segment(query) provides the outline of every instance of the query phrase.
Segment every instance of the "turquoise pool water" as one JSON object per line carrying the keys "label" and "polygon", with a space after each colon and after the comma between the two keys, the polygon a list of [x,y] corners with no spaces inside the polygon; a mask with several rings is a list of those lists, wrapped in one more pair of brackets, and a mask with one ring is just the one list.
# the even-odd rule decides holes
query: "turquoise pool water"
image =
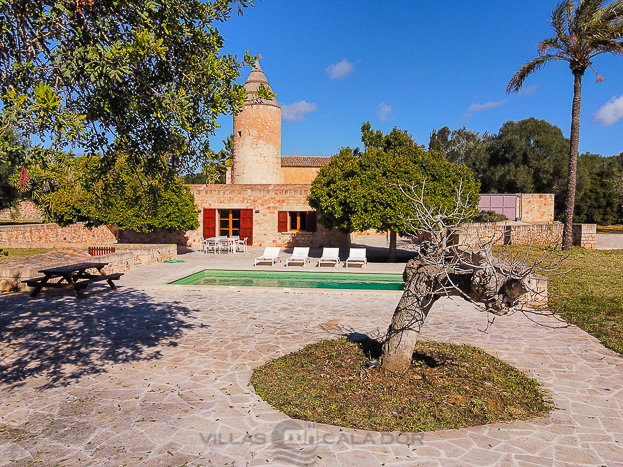
{"label": "turquoise pool water", "polygon": [[250,271],[236,270],[204,270],[170,283],[176,285],[205,285],[228,286],[259,287],[305,288],[345,289],[390,290],[403,290],[402,274],[339,273],[313,272]]}

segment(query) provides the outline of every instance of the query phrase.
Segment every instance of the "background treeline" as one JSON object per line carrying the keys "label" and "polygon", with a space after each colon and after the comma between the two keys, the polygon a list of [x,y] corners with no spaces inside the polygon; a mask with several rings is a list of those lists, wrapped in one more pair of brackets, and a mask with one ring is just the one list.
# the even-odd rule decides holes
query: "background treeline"
{"label": "background treeline", "polygon": [[[481,185],[481,193],[555,193],[555,217],[562,221],[566,196],[566,182],[568,173],[569,141],[559,128],[543,120],[530,118],[519,122],[509,121],[504,123],[497,134],[479,133],[463,128],[451,131],[447,126],[431,133],[429,151],[450,161],[463,164],[470,168]],[[609,157],[588,153],[579,156],[574,221],[609,225],[623,222],[623,153]]]}

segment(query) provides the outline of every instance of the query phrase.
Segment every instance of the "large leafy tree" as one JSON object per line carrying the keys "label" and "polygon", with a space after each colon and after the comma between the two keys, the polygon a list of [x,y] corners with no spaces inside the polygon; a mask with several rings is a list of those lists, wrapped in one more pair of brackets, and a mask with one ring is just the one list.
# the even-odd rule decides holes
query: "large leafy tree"
{"label": "large leafy tree", "polygon": [[568,153],[569,143],[559,128],[543,120],[529,118],[518,122],[510,121],[504,123],[497,134],[490,141],[488,145],[489,160],[488,164],[488,170],[483,173],[481,187],[484,192],[515,193],[554,193],[559,196],[563,193],[568,163]]}
{"label": "large leafy tree", "polygon": [[69,144],[76,145],[87,154],[104,153],[104,162],[118,154],[119,145],[130,162],[139,163],[147,171],[166,171],[162,163],[187,170],[197,166],[209,147],[208,138],[214,132],[217,117],[240,108],[244,98],[243,87],[235,83],[242,66],[253,58],[247,54],[242,61],[233,56],[220,54],[224,41],[214,24],[229,19],[234,7],[240,12],[252,3],[242,0],[0,0],[0,91],[3,109],[1,128],[11,128],[30,142],[29,155],[42,158],[51,154],[50,149],[60,150]]}
{"label": "large leafy tree", "polygon": [[101,162],[99,156],[77,156],[62,153],[58,155],[52,163],[27,166],[30,173],[28,188],[43,211],[45,219],[63,225],[84,221],[89,225],[113,225],[119,228],[145,232],[160,228],[185,231],[197,228],[198,222],[193,194],[174,173],[150,174],[145,170],[146,163],[138,165],[123,154],[117,154],[114,163],[103,176],[100,172]]}
{"label": "large leafy tree", "polygon": [[369,122],[362,125],[362,140],[365,149],[342,148],[339,154],[333,157],[330,163],[321,169],[312,184],[308,199],[310,206],[318,211],[320,223],[326,227],[347,233],[372,229],[391,232],[390,240],[389,261],[396,261],[396,234],[416,234],[412,221],[415,217],[413,204],[407,195],[413,190],[418,193],[425,186],[424,198],[426,205],[437,211],[452,211],[457,198],[457,189],[461,190],[462,201],[475,208],[479,201],[478,186],[468,168],[451,163],[440,157],[428,153],[413,141],[408,133],[395,128],[388,134],[372,130]]}
{"label": "large leafy tree", "polygon": [[521,67],[509,82],[507,92],[516,92],[520,90],[528,76],[553,60],[560,60],[568,62],[574,78],[574,89],[571,124],[568,178],[563,237],[563,249],[568,250],[572,248],[572,228],[575,200],[577,165],[580,130],[580,120],[582,77],[594,58],[603,53],[623,54],[623,0],[617,0],[607,5],[605,0],[580,0],[577,4],[572,0],[564,0],[556,6],[551,17],[551,23],[554,30],[554,36],[540,42],[538,50],[539,56]]}

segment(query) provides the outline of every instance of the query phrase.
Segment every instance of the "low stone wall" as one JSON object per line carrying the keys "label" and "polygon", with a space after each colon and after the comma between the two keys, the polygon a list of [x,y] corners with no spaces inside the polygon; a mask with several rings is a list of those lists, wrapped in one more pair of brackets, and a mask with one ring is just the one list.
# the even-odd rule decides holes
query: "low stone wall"
{"label": "low stone wall", "polygon": [[114,242],[117,240],[111,228],[107,226],[101,226],[92,228],[88,228],[82,223],[73,224],[66,227],[62,227],[56,224],[51,223],[47,224],[15,225],[0,226],[0,243],[25,244],[44,244],[48,248],[61,245],[81,243],[91,243]]}
{"label": "low stone wall", "polygon": [[[483,242],[494,240],[496,244],[519,245],[553,245],[561,242],[564,224],[557,222],[542,224],[514,224],[506,222],[498,223],[468,224],[462,224],[452,237],[452,241],[456,244],[462,244],[471,245],[478,241]],[[596,224],[573,224],[573,245],[589,249],[596,249]]]}
{"label": "low stone wall", "polygon": [[472,244],[477,241],[484,242],[488,242],[492,240],[497,244],[507,244],[524,245],[528,244],[539,245],[548,245],[559,242],[562,237],[563,224],[557,222],[545,224],[514,224],[507,222],[501,222],[497,223],[478,223],[462,224],[452,238],[453,242],[460,244]]}
{"label": "low stone wall", "polygon": [[596,249],[596,224],[573,224],[573,245],[588,249]]}
{"label": "low stone wall", "polygon": [[[0,291],[5,292],[21,290],[26,291],[32,290],[20,281],[41,276],[39,270],[81,262],[100,262],[109,263],[104,269],[106,273],[124,272],[136,267],[158,263],[177,258],[177,246],[173,244],[149,245],[142,244],[122,245],[115,245],[116,251],[110,254],[92,257],[86,252],[86,244],[72,245],[73,249],[55,251],[40,255],[0,262]],[[90,246],[110,246],[110,244],[94,244]]]}
{"label": "low stone wall", "polygon": [[0,220],[13,220],[11,219],[27,221],[38,221],[43,220],[43,215],[41,211],[34,202],[27,200],[19,202],[16,208],[8,208],[0,210]]}

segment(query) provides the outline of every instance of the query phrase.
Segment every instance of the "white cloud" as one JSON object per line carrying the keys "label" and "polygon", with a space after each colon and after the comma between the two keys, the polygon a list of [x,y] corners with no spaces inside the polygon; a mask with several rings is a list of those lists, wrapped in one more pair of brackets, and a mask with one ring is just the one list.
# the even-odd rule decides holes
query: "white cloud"
{"label": "white cloud", "polygon": [[316,110],[318,105],[312,103],[308,103],[304,100],[291,104],[282,106],[282,119],[289,122],[297,122],[303,119],[305,115]]}
{"label": "white cloud", "polygon": [[499,107],[504,105],[508,100],[503,100],[499,101],[490,101],[483,104],[478,103],[474,103],[470,105],[470,106],[465,114],[467,117],[471,117],[474,112],[478,112],[487,110]]}
{"label": "white cloud", "polygon": [[533,86],[522,87],[517,94],[521,96],[532,96],[535,92],[537,88],[537,85],[531,85]]}
{"label": "white cloud", "polygon": [[354,65],[350,62],[345,59],[326,68],[325,72],[326,71],[329,75],[330,79],[337,79],[342,78],[346,76],[354,71]]}
{"label": "white cloud", "polygon": [[386,121],[389,119],[389,115],[392,111],[392,107],[383,103],[381,103],[377,108],[377,114],[380,121]]}
{"label": "white cloud", "polygon": [[600,108],[593,116],[593,120],[601,123],[605,126],[609,126],[615,123],[620,120],[623,120],[623,95],[618,97],[614,97]]}

